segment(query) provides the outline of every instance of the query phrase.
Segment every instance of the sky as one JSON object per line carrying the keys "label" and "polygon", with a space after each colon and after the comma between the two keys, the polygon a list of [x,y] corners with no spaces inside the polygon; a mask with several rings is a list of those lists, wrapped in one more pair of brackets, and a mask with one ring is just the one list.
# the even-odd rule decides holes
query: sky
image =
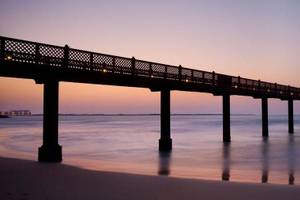
{"label": "sky", "polygon": [[[87,0],[83,1],[69,0],[53,0],[49,1],[37,0],[1,0],[0,13],[0,35],[58,45],[68,45],[75,48],[135,58],[198,69],[257,79],[300,87],[299,75],[300,71],[300,1],[296,0],[187,0],[183,1],[175,0],[157,1],[132,0],[124,1],[110,0],[106,1],[98,0]],[[160,106],[159,102],[160,94],[146,89],[61,82],[60,87],[60,113],[159,113]],[[42,106],[43,86],[37,84],[32,80],[6,78],[0,77],[0,110],[28,109],[35,113],[42,113]],[[172,91],[171,96],[171,107],[172,113],[222,113],[222,99],[209,94]],[[232,113],[244,113],[259,114],[261,109],[260,100],[249,97],[231,96],[231,107]],[[269,99],[269,109],[271,114],[287,114],[287,102]],[[295,112],[300,114],[300,103],[295,102]]]}

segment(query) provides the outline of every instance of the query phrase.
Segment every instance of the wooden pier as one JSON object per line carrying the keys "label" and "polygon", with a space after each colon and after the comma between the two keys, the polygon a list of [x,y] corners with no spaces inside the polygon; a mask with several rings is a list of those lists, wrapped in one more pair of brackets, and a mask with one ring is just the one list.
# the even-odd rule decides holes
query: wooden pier
{"label": "wooden pier", "polygon": [[161,137],[159,140],[159,150],[164,151],[168,151],[172,149],[170,110],[170,94],[172,90],[210,93],[217,96],[222,96],[223,100],[223,141],[226,143],[231,141],[230,130],[230,96],[235,95],[246,96],[261,99],[262,111],[262,137],[268,137],[268,99],[273,98],[288,101],[288,131],[291,135],[294,131],[293,104],[293,100],[300,100],[300,88],[257,80],[248,79],[238,76],[231,76],[214,72],[210,72],[192,69],[180,66],[175,66],[140,60],[133,57],[129,58],[86,51],[70,48],[67,44],[63,47],[11,38],[0,36],[0,76],[7,77],[34,79],[36,83],[44,85],[44,111],[43,134],[43,144],[39,149],[39,161],[54,162],[60,162],[62,159],[62,149],[58,142],[58,111],[59,81],[71,82],[101,84],[132,87],[149,88],[152,92],[161,92]]}

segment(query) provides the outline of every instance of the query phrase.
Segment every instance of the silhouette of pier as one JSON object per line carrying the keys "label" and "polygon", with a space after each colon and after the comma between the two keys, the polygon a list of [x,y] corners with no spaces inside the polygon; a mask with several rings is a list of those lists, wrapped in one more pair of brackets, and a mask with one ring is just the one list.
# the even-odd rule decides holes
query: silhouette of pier
{"label": "silhouette of pier", "polygon": [[223,96],[223,142],[231,142],[230,131],[230,96],[235,95],[248,96],[262,100],[262,137],[268,137],[268,98],[274,98],[288,101],[288,129],[289,133],[294,133],[293,104],[293,100],[300,100],[300,88],[257,80],[248,79],[238,76],[231,76],[223,74],[186,68],[181,66],[175,66],[140,60],[133,57],[129,58],[86,51],[71,48],[67,45],[63,47],[16,39],[0,36],[0,76],[7,77],[34,79],[36,83],[44,85],[44,103],[43,144],[39,149],[39,161],[58,162],[62,161],[62,151],[61,147],[58,143],[58,107],[59,81],[110,85],[145,88],[149,88],[152,92],[161,92],[161,137],[159,140],[159,149],[163,151],[167,151],[172,149],[172,142],[170,128],[170,92],[173,90],[212,93],[214,96]]}

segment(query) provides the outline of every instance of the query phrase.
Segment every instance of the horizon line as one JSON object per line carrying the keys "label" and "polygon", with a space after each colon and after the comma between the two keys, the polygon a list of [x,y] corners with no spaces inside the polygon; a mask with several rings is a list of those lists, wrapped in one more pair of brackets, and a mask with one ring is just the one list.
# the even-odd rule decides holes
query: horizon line
{"label": "horizon line", "polygon": [[[59,116],[160,116],[160,113],[59,113]],[[221,116],[224,114],[220,113],[173,113],[172,116],[184,116],[182,115],[191,116],[206,116],[204,115],[209,116],[207,115],[214,116]],[[235,113],[230,115],[241,116],[253,116],[258,115],[260,114],[246,113]],[[32,116],[43,116],[43,113],[33,113]],[[274,115],[287,115],[285,114],[271,114]]]}

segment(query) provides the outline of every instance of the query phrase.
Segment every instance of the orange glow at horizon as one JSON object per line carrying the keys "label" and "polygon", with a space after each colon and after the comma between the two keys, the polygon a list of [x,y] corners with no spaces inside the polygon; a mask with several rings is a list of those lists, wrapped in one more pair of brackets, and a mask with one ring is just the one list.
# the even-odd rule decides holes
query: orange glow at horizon
{"label": "orange glow at horizon", "polygon": [[[114,86],[86,84],[74,83],[60,82],[60,92],[59,97],[60,101],[59,110],[60,113],[65,113],[84,114],[88,113],[93,114],[117,114],[128,113],[133,114],[156,113],[160,112],[160,92],[152,92],[148,89],[134,88]],[[0,90],[7,95],[0,97],[0,110],[25,109],[30,109],[34,114],[42,113],[43,103],[43,85],[37,84],[32,80],[17,79],[9,78],[1,78]],[[185,92],[179,91],[172,91],[171,96],[171,113],[195,113],[199,114],[218,113],[222,113],[222,100],[220,96],[216,96],[206,93]],[[231,96],[231,109],[233,114],[256,114],[260,112],[260,100],[249,97],[245,97]],[[270,113],[286,113],[286,103],[279,100],[270,100]]]}

